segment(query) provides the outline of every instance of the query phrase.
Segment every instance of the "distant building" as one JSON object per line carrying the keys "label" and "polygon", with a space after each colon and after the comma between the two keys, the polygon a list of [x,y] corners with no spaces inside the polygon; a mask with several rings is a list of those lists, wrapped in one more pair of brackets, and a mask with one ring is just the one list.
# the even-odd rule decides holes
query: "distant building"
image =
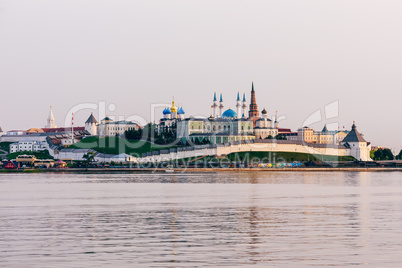
{"label": "distant building", "polygon": [[373,161],[370,157],[371,144],[364,139],[362,135],[358,132],[355,123],[354,124],[353,122],[352,129],[348,134],[342,141],[342,145],[343,145],[351,150],[351,155],[355,158],[360,161]]}
{"label": "distant building", "polygon": [[78,142],[78,140],[76,139],[68,138],[64,138],[60,140],[60,142],[61,146],[66,147],[68,147]]}
{"label": "distant building", "polygon": [[80,127],[76,126],[78,127],[66,127],[48,128],[42,128],[43,132],[46,133],[71,133],[73,131],[85,131],[85,127]]}
{"label": "distant building", "polygon": [[47,121],[47,126],[46,124],[45,128],[57,128],[57,126],[55,124],[55,120],[52,110],[52,106],[50,106],[50,110],[49,115]]}
{"label": "distant building", "polygon": [[33,128],[31,128],[27,130],[26,133],[26,134],[30,135],[28,134],[39,133],[44,133],[43,129]]}
{"label": "distant building", "polygon": [[33,140],[21,140],[21,141],[14,143],[10,144],[10,153],[12,153],[24,151],[42,151],[47,149],[46,142],[42,142]]}
{"label": "distant building", "polygon": [[90,116],[85,123],[85,130],[89,132],[90,134],[91,135],[96,136],[98,132],[98,123],[96,119],[95,118],[91,112],[91,114]]}
{"label": "distant building", "polygon": [[19,163],[24,166],[24,165],[29,166],[33,166],[36,160],[37,160],[35,156],[33,155],[20,155],[16,157],[16,162]]}
{"label": "distant building", "polygon": [[18,168],[17,164],[12,161],[8,161],[4,167],[4,169],[16,169]]}
{"label": "distant building", "polygon": [[222,143],[243,140],[250,140],[255,138],[253,127],[253,122],[249,120],[241,118],[240,120],[230,116],[234,115],[230,109],[224,112],[222,118],[216,118],[210,117],[206,119],[198,118],[187,118],[183,120],[179,120],[177,123],[177,137],[184,142],[185,140],[200,141],[207,140],[211,143]]}
{"label": "distant building", "polygon": [[137,130],[140,128],[139,125],[133,122],[129,121],[114,121],[110,118],[109,117],[105,117],[101,122],[101,123],[97,125],[97,133],[99,137],[121,136],[123,136],[125,132],[126,131],[133,130]]}
{"label": "distant building", "polygon": [[278,134],[278,129],[273,126],[272,124],[272,120],[267,117],[267,112],[264,107],[264,109],[262,112],[262,118],[259,119],[255,121],[254,134],[256,139],[265,139],[269,137],[276,137]]}
{"label": "distant building", "polygon": [[22,135],[26,135],[28,133],[24,130],[10,130],[12,131],[7,131],[7,135],[14,136]]}
{"label": "distant building", "polygon": [[116,121],[112,120],[111,118],[107,116],[99,123],[93,115],[92,113],[88,118],[85,123],[85,131],[93,136],[105,137],[116,136],[123,136],[126,131],[133,130],[137,130],[141,127],[138,124],[131,121],[124,121],[126,120]]}
{"label": "distant building", "polygon": [[345,131],[329,131],[325,125],[322,131],[315,131],[314,129],[307,127],[305,127],[298,129],[296,137],[291,137],[290,140],[294,140],[315,144],[337,144],[339,145],[349,132]]}
{"label": "distant building", "polygon": [[1,127],[0,128],[0,136],[4,135],[3,134],[3,131]]}

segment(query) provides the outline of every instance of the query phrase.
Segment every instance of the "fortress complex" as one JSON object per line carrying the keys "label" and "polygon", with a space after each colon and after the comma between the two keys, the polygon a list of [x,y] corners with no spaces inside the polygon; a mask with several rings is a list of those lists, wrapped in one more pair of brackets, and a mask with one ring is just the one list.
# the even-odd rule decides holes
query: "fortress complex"
{"label": "fortress complex", "polygon": [[[260,117],[257,105],[254,85],[252,82],[251,93],[251,103],[247,105],[245,93],[240,99],[240,94],[238,91],[236,102],[236,111],[230,108],[225,110],[222,93],[218,101],[216,93],[214,93],[212,105],[212,113],[210,117],[206,118],[196,118],[192,117],[186,118],[178,118],[175,123],[177,126],[177,137],[183,140],[190,140],[194,142],[198,142],[207,141],[211,143],[222,143],[236,141],[258,139],[264,139],[270,136],[273,138],[278,135],[278,124],[269,119],[265,108],[262,112],[262,117]],[[247,107],[250,108],[247,114]]]}
{"label": "fortress complex", "polygon": [[[228,146],[233,143],[248,141],[259,141],[269,143],[276,142],[272,139],[280,135],[285,136],[288,141],[287,147],[293,150],[299,150],[297,146],[322,146],[326,145],[335,154],[342,151],[342,155],[346,155],[350,154],[358,160],[370,161],[370,143],[365,141],[362,135],[358,131],[354,123],[351,131],[329,131],[326,126],[320,131],[315,131],[311,128],[307,127],[300,128],[297,132],[293,132],[289,129],[282,129],[278,127],[277,113],[273,116],[274,120],[270,119],[265,108],[260,113],[258,109],[255,87],[252,82],[250,96],[250,103],[247,104],[245,93],[241,99],[239,91],[237,94],[235,109],[225,109],[223,97],[221,93],[218,100],[216,93],[214,93],[211,107],[212,111],[211,115],[207,118],[191,117],[187,117],[183,107],[177,107],[173,99],[171,107],[166,107],[162,112],[163,115],[155,129],[160,133],[171,130],[176,130],[176,137],[185,144],[187,140],[197,144],[211,143],[209,144],[224,144]],[[104,118],[99,124],[92,114],[85,123],[85,130],[90,133],[101,137],[112,136],[124,136],[124,131],[136,129],[140,128],[136,123],[125,121],[114,121],[108,117]],[[296,146],[295,148],[291,147],[290,143]]]}

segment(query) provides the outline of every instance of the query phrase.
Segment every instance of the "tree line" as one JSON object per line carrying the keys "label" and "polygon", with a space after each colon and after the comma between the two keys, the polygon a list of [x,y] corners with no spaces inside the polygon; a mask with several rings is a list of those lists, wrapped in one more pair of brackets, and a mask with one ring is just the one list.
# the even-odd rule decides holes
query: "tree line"
{"label": "tree line", "polygon": [[402,160],[402,150],[400,151],[398,155],[394,156],[392,152],[389,148],[380,148],[374,151],[371,151],[371,158],[374,160],[380,161],[383,160],[394,160],[394,159],[398,160]]}

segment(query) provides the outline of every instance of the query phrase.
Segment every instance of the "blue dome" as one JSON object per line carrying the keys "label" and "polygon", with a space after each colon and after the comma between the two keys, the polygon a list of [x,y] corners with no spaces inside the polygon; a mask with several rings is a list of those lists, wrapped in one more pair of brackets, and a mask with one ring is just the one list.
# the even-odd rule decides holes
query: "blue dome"
{"label": "blue dome", "polygon": [[165,108],[163,111],[163,113],[164,115],[169,114],[171,114],[171,112],[169,108]]}
{"label": "blue dome", "polygon": [[225,111],[222,115],[223,118],[233,118],[237,117],[237,116],[236,112],[231,109],[229,109]]}
{"label": "blue dome", "polygon": [[178,114],[185,114],[185,112],[182,107],[180,109],[179,107]]}

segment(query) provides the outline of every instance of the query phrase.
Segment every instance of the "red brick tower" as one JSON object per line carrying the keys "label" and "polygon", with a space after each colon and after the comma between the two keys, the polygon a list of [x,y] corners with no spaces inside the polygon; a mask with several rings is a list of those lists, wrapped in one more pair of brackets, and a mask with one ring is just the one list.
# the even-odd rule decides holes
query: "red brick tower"
{"label": "red brick tower", "polygon": [[253,82],[252,83],[251,98],[249,108],[249,119],[253,121],[255,127],[255,122],[260,118],[259,115],[258,107],[257,106],[255,94]]}

